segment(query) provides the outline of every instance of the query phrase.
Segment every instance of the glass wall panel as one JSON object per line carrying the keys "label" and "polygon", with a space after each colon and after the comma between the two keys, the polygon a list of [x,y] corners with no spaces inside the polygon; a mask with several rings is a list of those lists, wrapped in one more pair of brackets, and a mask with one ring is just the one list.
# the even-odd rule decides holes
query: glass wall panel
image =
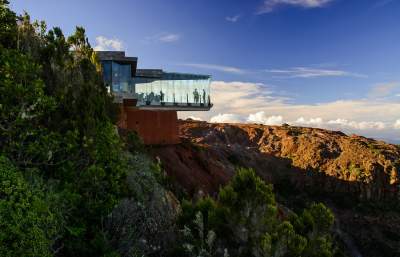
{"label": "glass wall panel", "polygon": [[210,104],[210,79],[208,78],[203,79],[175,80],[159,80],[139,78],[135,78],[135,89],[138,99],[139,105],[178,105],[201,106]]}
{"label": "glass wall panel", "polygon": [[123,64],[113,61],[102,61],[103,77],[105,82],[112,92],[124,95],[135,95],[138,99],[138,105],[181,106],[207,106],[211,104],[210,91],[210,76],[173,73],[163,73],[158,77],[132,77],[130,64]]}
{"label": "glass wall panel", "polygon": [[111,61],[102,61],[102,65],[103,79],[106,86],[109,92],[110,92],[111,89],[110,88],[112,84],[112,74]]}
{"label": "glass wall panel", "polygon": [[131,65],[129,64],[120,64],[116,62],[112,62],[111,66],[112,68],[112,90],[113,92],[122,93],[132,93],[132,84],[131,69]]}

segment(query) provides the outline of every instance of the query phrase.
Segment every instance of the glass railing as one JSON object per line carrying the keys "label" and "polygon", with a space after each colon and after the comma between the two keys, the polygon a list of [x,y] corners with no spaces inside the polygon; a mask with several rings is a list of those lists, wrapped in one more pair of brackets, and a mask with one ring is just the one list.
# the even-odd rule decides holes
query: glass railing
{"label": "glass railing", "polygon": [[131,64],[121,63],[108,60],[102,61],[103,74],[103,78],[109,92],[113,93],[116,99],[120,100],[124,98],[138,98],[138,106],[211,106],[210,91],[210,77],[206,75],[188,74],[183,73],[165,72],[161,70],[145,69],[137,70],[137,76],[132,78],[132,73]]}
{"label": "glass railing", "polygon": [[207,106],[211,105],[210,88],[210,79],[208,78],[203,79],[187,80],[179,79],[181,80],[148,80],[141,78],[135,80],[135,95],[138,97],[138,106],[148,105],[152,106],[157,105],[164,106],[162,105],[193,106]]}

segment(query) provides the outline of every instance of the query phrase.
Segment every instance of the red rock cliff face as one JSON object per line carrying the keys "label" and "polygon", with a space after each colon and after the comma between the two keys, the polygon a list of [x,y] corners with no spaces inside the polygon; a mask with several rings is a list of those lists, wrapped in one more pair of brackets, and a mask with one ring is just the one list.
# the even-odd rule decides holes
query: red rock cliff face
{"label": "red rock cliff face", "polygon": [[260,176],[269,182],[275,183],[283,178],[287,179],[299,189],[306,187],[313,187],[328,193],[343,193],[350,194],[363,199],[398,199],[399,189],[400,151],[398,146],[358,136],[348,136],[340,132],[330,131],[321,129],[284,126],[271,126],[244,124],[210,124],[205,122],[185,121],[180,121],[179,128],[182,144],[173,146],[163,146],[154,149],[154,154],[160,158],[168,174],[172,176],[190,193],[195,193],[201,190],[211,194],[217,191],[220,185],[225,184],[234,173],[236,166],[249,167],[254,168]]}
{"label": "red rock cliff face", "polygon": [[[243,124],[210,124],[203,122],[179,121],[181,144],[172,146],[161,146],[153,149],[153,154],[159,157],[168,174],[191,195],[196,195],[200,191],[214,195],[222,184],[227,183],[235,171],[236,166],[249,167],[254,168],[261,177],[275,185],[275,191],[284,205],[290,207],[308,202],[322,201],[334,211],[336,219],[336,230],[340,238],[362,255],[354,254],[352,256],[378,257],[387,256],[400,256],[400,208],[388,203],[398,203],[399,193],[400,150],[398,146],[358,136],[348,136],[340,132],[318,129],[287,126],[270,126]],[[295,188],[292,193],[285,196],[284,190]],[[357,199],[376,201],[359,201]]]}

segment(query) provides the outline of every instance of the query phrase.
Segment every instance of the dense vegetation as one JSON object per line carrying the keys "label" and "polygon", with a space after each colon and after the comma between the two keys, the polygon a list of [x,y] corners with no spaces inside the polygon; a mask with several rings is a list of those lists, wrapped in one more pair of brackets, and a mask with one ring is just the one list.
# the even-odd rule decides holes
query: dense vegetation
{"label": "dense vegetation", "polygon": [[48,256],[55,254],[62,256],[98,256],[108,251],[102,232],[102,219],[109,214],[120,198],[128,193],[125,180],[125,162],[121,154],[122,145],[112,123],[112,101],[101,81],[95,54],[86,39],[84,29],[78,27],[73,35],[66,38],[58,27],[47,31],[44,23],[31,23],[28,14],[18,17],[8,9],[7,1],[0,1],[0,12],[1,33],[0,42],[0,123],[1,187],[1,221],[7,229],[0,228],[2,233],[0,245],[4,247],[2,256]]}
{"label": "dense vegetation", "polygon": [[332,213],[321,204],[313,205],[300,215],[279,213],[271,186],[267,185],[250,170],[239,170],[232,182],[221,190],[217,199],[205,198],[195,202],[182,202],[182,212],[178,214],[180,204],[165,187],[166,181],[159,164],[155,164],[147,157],[139,139],[133,133],[121,138],[114,125],[116,111],[110,96],[102,82],[99,62],[85,35],[85,29],[78,27],[73,35],[66,37],[59,28],[47,29],[44,22],[31,22],[28,14],[18,16],[10,10],[6,0],[0,0],[0,256],[229,256],[332,256],[335,251],[330,231],[334,219]]}
{"label": "dense vegetation", "polygon": [[300,215],[291,212],[286,214],[278,213],[278,208],[271,186],[266,184],[262,179],[256,176],[254,170],[240,169],[230,183],[220,190],[217,200],[210,198],[203,199],[194,204],[186,202],[182,205],[183,211],[179,221],[183,227],[184,237],[188,241],[182,246],[190,256],[314,256],[322,257],[334,256],[335,252],[330,232],[334,219],[333,213],[322,204],[313,204]]}

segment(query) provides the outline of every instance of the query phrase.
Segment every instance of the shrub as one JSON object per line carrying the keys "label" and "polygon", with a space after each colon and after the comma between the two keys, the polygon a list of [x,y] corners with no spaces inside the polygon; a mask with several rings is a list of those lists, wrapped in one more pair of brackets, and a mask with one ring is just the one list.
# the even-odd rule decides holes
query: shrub
{"label": "shrub", "polygon": [[39,188],[32,187],[24,178],[21,172],[16,169],[5,157],[0,156],[0,256],[35,256],[39,257],[52,255],[51,247],[53,243],[53,239],[56,235],[56,219],[45,200],[44,192]]}
{"label": "shrub", "polygon": [[[267,184],[250,169],[238,169],[236,174],[228,185],[221,189],[216,200],[208,197],[200,200],[195,204],[185,201],[182,205],[182,213],[179,224],[188,237],[184,237],[186,245],[190,247],[190,253],[199,253],[204,247],[207,238],[205,235],[209,230],[216,234],[213,238],[213,252],[207,247],[206,256],[221,256],[226,252],[235,256],[332,256],[334,252],[330,233],[334,218],[332,212],[322,204],[313,204],[300,215],[292,214],[288,219],[284,219],[278,215],[278,209],[273,192],[272,186]],[[201,233],[198,225],[201,224]]]}
{"label": "shrub", "polygon": [[[16,243],[27,251],[32,246],[43,256],[49,255],[43,249],[53,247],[59,256],[100,256],[114,253],[107,246],[102,222],[120,200],[129,193],[126,183],[126,174],[127,164],[120,139],[112,123],[115,111],[111,96],[103,84],[97,58],[87,39],[83,28],[77,27],[74,34],[66,38],[59,27],[47,30],[44,22],[31,22],[28,13],[17,17],[8,7],[8,1],[0,0],[0,134],[0,155],[4,155],[16,168],[3,176],[0,183],[15,178],[18,196],[24,203],[13,203],[13,195],[5,195],[4,205],[17,208],[18,214],[25,213],[32,218],[32,224],[27,221],[20,226],[34,229],[27,235],[17,234],[19,226],[14,226],[15,221],[3,210],[4,222],[9,221],[11,227],[2,234],[5,248],[12,247],[16,251]],[[40,232],[42,212],[46,212],[47,205],[61,213],[63,219],[60,224],[44,223],[51,228],[58,231],[57,240],[49,240],[47,229]],[[32,181],[42,181],[32,188],[23,178],[32,176]],[[25,254],[11,256],[29,256],[30,252]],[[54,195],[43,193],[51,190]]]}

